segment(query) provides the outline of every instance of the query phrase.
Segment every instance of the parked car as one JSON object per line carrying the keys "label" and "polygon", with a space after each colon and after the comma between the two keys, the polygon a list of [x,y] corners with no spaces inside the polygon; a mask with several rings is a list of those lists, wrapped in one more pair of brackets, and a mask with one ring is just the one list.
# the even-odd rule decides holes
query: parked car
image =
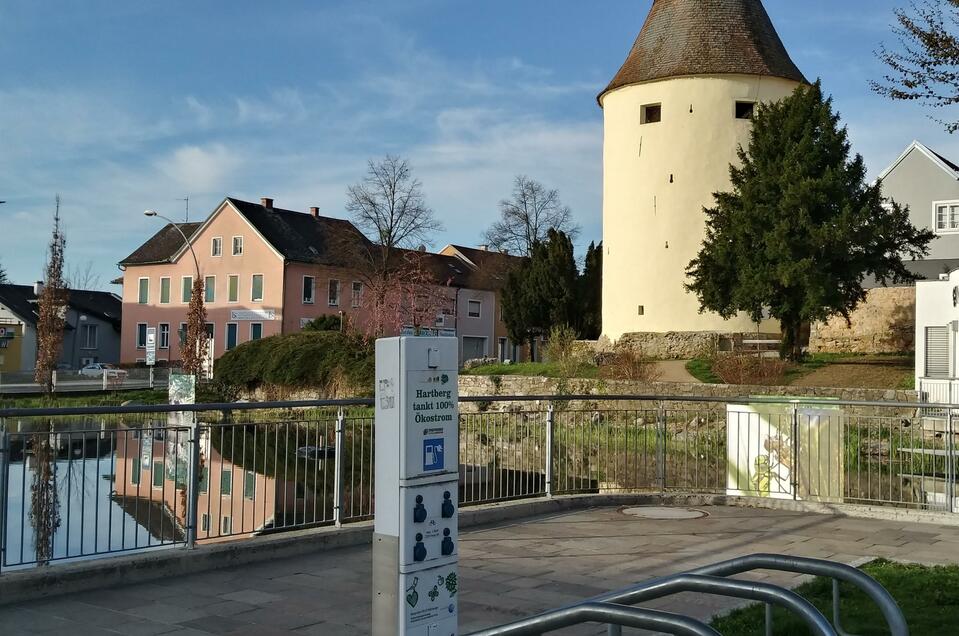
{"label": "parked car", "polygon": [[111,379],[124,380],[128,374],[127,371],[119,368],[112,364],[104,363],[93,363],[85,366],[79,371],[79,375],[84,376],[101,378],[105,374]]}

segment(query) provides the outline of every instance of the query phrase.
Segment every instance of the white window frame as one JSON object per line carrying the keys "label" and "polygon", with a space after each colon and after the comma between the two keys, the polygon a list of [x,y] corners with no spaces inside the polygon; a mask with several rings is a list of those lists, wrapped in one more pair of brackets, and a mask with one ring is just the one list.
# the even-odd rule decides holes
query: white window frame
{"label": "white window frame", "polygon": [[[89,323],[81,325],[81,335],[86,337],[81,338],[80,350],[96,350],[98,347],[98,325]],[[89,335],[91,331],[94,335],[92,347],[89,343]]]}
{"label": "white window frame", "polygon": [[[167,277],[160,277],[159,298],[158,297],[159,304],[167,305],[171,303],[172,289],[172,282],[171,277],[165,276]],[[168,285],[167,290],[167,298],[165,302],[163,299],[163,282],[166,281]]]}
{"label": "white window frame", "polygon": [[[653,102],[640,105],[640,125],[649,125],[663,122],[662,121],[663,114],[662,111],[662,102]],[[647,109],[659,107],[659,119],[655,121],[647,121]]]}
{"label": "white window frame", "polygon": [[[304,275],[302,285],[302,304],[309,305],[315,304],[316,288],[316,277],[314,276]],[[311,280],[311,294],[308,300],[306,296],[306,281]]]}
{"label": "white window frame", "polygon": [[[260,273],[252,273],[251,276],[251,302],[263,302],[263,298],[265,295],[265,278],[264,274]],[[253,282],[258,275],[261,280],[260,298],[254,298],[254,286]]]}
{"label": "white window frame", "polygon": [[[139,349],[145,349],[146,347],[147,333],[148,323],[138,322],[136,328],[135,336],[136,348]],[[143,329],[143,340],[142,345],[140,340],[141,326]]]}
{"label": "white window frame", "polygon": [[[150,277],[138,277],[138,297],[137,304],[144,305],[149,304],[149,286]],[[146,299],[141,301],[141,292],[144,280],[146,283]]]}
{"label": "white window frame", "polygon": [[[204,303],[208,303],[211,304],[216,302],[216,275],[208,275],[204,277]],[[208,288],[207,283],[211,278],[213,283],[212,286],[213,294],[212,299],[207,300],[207,290]]]}
{"label": "white window frame", "polygon": [[249,342],[254,340],[253,335],[253,330],[254,326],[259,326],[260,330],[260,334],[259,338],[255,338],[258,340],[263,338],[263,322],[250,322]]}
{"label": "white window frame", "polygon": [[351,287],[351,308],[360,308],[362,304],[362,299],[364,288],[362,281],[353,281]]}
{"label": "white window frame", "polygon": [[[959,213],[957,213],[956,223],[956,227],[949,227],[950,207],[959,207],[959,200],[944,200],[940,201],[934,201],[932,205],[932,228],[937,235],[942,235],[955,234],[959,233]],[[947,208],[946,213],[946,221],[947,227],[941,230],[938,223],[938,212],[939,208],[944,206]]]}
{"label": "white window frame", "polygon": [[[168,350],[170,347],[170,323],[158,323],[158,329],[157,333],[158,347],[159,349]],[[164,336],[163,327],[166,327],[166,344],[164,347]]]}
{"label": "white window frame", "polygon": [[[239,256],[243,255],[244,251],[244,241],[243,236],[233,236],[231,242],[231,251],[233,256]],[[239,243],[237,243],[237,239],[239,239]],[[239,250],[236,248],[239,247]]]}
{"label": "white window frame", "polygon": [[[224,339],[224,352],[229,351],[236,348],[240,344],[239,337],[239,324],[236,322],[229,322],[225,324]],[[231,326],[235,328],[235,341],[232,348],[229,345],[229,332]]]}
{"label": "white window frame", "polygon": [[[328,298],[328,307],[339,307],[342,299],[342,289],[339,279],[329,279],[328,284],[327,294]],[[336,298],[334,303],[330,296],[330,292],[334,283],[336,288]]]}
{"label": "white window frame", "polygon": [[[222,257],[222,247],[223,236],[216,236],[211,238],[211,257]],[[220,249],[216,249],[218,245]]]}
{"label": "white window frame", "polygon": [[[741,121],[751,121],[754,119],[757,102],[746,99],[734,99],[733,109],[734,119]],[[738,109],[740,104],[744,105],[748,105],[752,107],[751,113],[750,117],[738,117]]]}
{"label": "white window frame", "polygon": [[[238,303],[240,296],[240,276],[232,274],[228,276],[228,303]],[[236,281],[236,295],[235,299],[230,297],[230,282],[235,279]]]}
{"label": "white window frame", "polygon": [[[475,319],[479,319],[482,318],[482,301],[475,299],[467,299],[467,317]],[[477,314],[475,315],[472,314],[471,307],[474,303],[478,306]]]}
{"label": "white window frame", "polygon": [[[192,297],[192,289],[194,281],[194,277],[191,275],[187,276],[181,276],[181,287],[180,292],[181,304],[189,304],[190,300]],[[189,288],[189,292],[187,296],[186,300],[184,300],[184,282],[188,280],[190,281]]]}

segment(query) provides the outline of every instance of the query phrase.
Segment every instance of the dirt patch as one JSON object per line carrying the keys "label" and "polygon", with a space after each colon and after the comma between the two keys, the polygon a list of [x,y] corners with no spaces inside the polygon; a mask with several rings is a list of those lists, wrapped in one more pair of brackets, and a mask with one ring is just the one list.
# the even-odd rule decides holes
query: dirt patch
{"label": "dirt patch", "polygon": [[899,388],[915,372],[911,364],[904,364],[903,361],[878,360],[873,362],[862,361],[827,364],[800,377],[791,383],[795,386],[818,387],[860,388],[894,389]]}

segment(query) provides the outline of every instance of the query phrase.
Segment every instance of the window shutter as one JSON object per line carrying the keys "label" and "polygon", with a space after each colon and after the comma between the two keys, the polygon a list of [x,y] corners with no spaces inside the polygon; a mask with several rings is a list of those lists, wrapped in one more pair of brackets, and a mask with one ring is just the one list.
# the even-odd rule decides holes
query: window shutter
{"label": "window shutter", "polygon": [[949,377],[949,334],[948,327],[940,327],[926,327],[925,336],[925,373],[926,377]]}

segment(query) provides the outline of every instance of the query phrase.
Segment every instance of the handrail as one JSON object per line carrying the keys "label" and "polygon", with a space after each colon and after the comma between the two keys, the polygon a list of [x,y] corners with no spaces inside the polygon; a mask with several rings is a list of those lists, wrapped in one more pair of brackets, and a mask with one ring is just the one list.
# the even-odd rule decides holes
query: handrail
{"label": "handrail", "polygon": [[[612,395],[580,394],[554,395],[523,395],[459,396],[459,403],[544,402],[566,402],[575,401],[598,402],[671,402],[733,404],[773,404],[807,406],[824,406],[889,407],[909,409],[930,408],[951,409],[959,411],[959,404],[945,404],[922,402],[876,401],[858,400],[837,400],[815,397],[739,396],[726,397],[710,396],[655,394]],[[354,398],[292,401],[207,403],[184,405],[159,404],[151,405],[26,408],[0,408],[0,417],[38,417],[49,416],[123,414],[153,412],[243,411],[265,409],[280,409],[358,406],[370,407],[375,405],[374,398]]]}
{"label": "handrail", "polygon": [[[909,636],[909,629],[901,610],[895,600],[887,590],[873,578],[860,570],[851,566],[826,560],[812,558],[760,553],[737,558],[696,569],[692,573],[711,576],[729,576],[759,569],[775,570],[826,577],[847,582],[857,587],[876,603],[886,620],[892,636]],[[838,620],[838,611],[834,614]],[[836,628],[841,629],[837,623]]]}
{"label": "handrail", "polygon": [[587,602],[576,606],[556,610],[534,617],[528,618],[506,626],[496,627],[472,633],[472,636],[497,636],[501,635],[520,636],[538,636],[546,632],[585,623],[594,622],[610,624],[684,636],[721,636],[716,630],[701,622],[691,618],[667,612],[642,608],[627,607],[608,603]]}
{"label": "handrail", "polygon": [[[631,588],[592,599],[585,603],[611,603],[630,605],[683,592],[697,592],[759,601],[782,606],[796,613],[807,625],[813,634],[821,636],[838,636],[831,624],[811,603],[793,592],[777,586],[758,582],[748,582],[694,574],[683,573],[654,580]],[[546,614],[512,623],[485,631],[477,632],[471,636],[535,634],[540,632],[528,631],[529,625],[536,625]],[[560,612],[574,610],[580,603],[555,610]]]}

